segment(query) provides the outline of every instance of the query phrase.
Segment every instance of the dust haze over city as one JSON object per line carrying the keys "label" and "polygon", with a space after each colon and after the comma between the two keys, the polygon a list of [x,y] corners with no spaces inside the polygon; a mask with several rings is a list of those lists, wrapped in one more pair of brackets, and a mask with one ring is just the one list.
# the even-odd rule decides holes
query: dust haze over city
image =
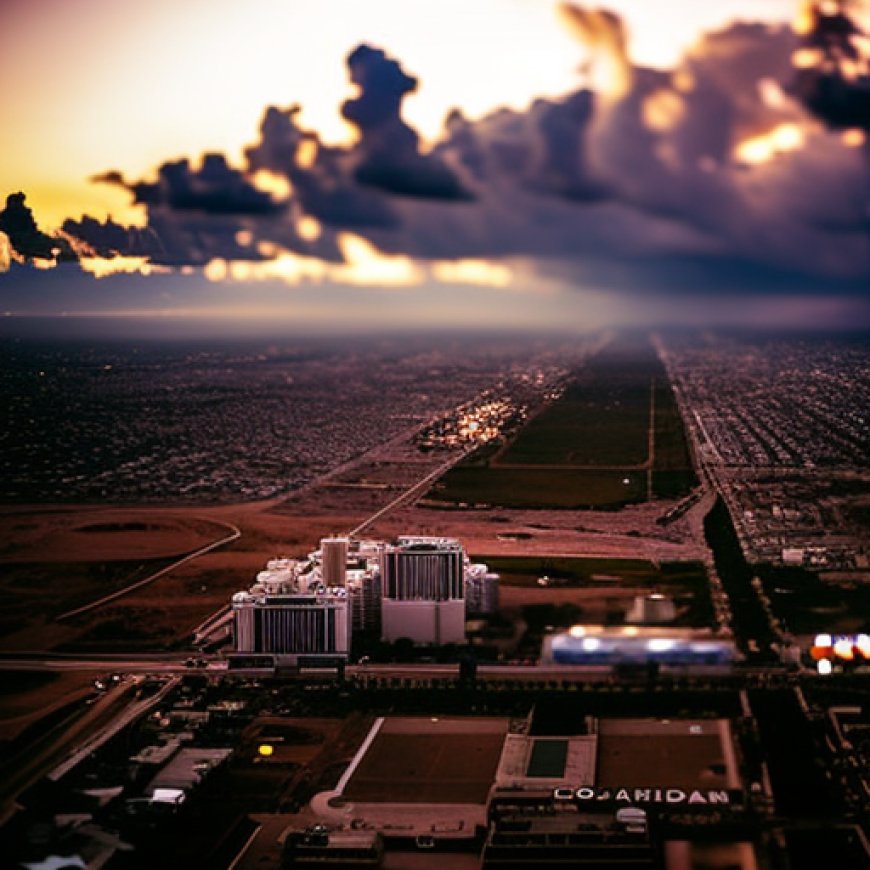
{"label": "dust haze over city", "polygon": [[535,867],[746,868],[870,867],[870,8],[864,0],[605,1],[599,6],[531,0],[319,2],[200,0],[8,2],[0,20],[0,84],[5,112],[0,179],[0,402],[7,411],[0,455],[0,844],[4,866],[43,868]]}

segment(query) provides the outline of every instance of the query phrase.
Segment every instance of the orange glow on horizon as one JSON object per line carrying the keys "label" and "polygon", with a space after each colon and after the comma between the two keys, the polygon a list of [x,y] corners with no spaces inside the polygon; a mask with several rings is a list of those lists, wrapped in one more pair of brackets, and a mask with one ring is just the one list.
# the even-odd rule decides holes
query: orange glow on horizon
{"label": "orange glow on horizon", "polygon": [[156,266],[150,263],[147,257],[125,256],[117,256],[110,258],[92,257],[80,257],[79,262],[82,269],[98,279],[104,278],[116,274],[131,274],[138,273],[146,276],[158,271],[166,273],[172,271],[167,267]]}

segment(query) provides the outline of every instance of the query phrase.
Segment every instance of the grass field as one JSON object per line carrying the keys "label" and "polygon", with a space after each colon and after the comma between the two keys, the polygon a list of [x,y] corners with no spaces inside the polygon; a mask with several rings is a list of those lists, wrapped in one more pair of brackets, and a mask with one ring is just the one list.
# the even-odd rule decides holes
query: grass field
{"label": "grass field", "polygon": [[652,458],[652,495],[679,499],[696,483],[681,419],[663,367],[647,342],[634,346],[619,344],[607,348],[578,371],[562,397],[530,420],[504,449],[470,458],[449,471],[430,491],[429,498],[445,502],[524,508],[615,508],[644,500],[647,495],[646,469],[650,464],[650,427],[651,397],[654,393],[654,454]]}
{"label": "grass field", "polygon": [[460,465],[453,469],[430,490],[429,498],[442,501],[521,508],[590,508],[615,507],[643,500],[646,486],[644,473],[640,471],[512,468],[508,467],[477,467]]}

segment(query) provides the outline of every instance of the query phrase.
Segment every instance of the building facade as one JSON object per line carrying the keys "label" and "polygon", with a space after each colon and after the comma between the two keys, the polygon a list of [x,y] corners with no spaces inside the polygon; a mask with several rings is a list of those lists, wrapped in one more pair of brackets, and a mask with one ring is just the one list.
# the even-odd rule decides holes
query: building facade
{"label": "building facade", "polygon": [[466,559],[461,545],[456,539],[404,536],[398,539],[396,544],[385,548],[381,557],[382,605],[382,638],[388,642],[409,637],[414,643],[439,645],[465,642],[464,564]]}

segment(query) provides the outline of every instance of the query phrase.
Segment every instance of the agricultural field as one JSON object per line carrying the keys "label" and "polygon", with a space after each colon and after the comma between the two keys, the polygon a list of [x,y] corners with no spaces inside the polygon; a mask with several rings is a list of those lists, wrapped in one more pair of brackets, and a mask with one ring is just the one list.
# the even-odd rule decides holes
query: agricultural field
{"label": "agricultural field", "polygon": [[441,502],[525,508],[614,508],[656,497],[680,498],[696,483],[681,419],[664,370],[651,346],[645,341],[639,345],[620,343],[609,346],[578,370],[562,396],[531,419],[505,447],[474,456],[450,470],[430,491],[429,498]]}

